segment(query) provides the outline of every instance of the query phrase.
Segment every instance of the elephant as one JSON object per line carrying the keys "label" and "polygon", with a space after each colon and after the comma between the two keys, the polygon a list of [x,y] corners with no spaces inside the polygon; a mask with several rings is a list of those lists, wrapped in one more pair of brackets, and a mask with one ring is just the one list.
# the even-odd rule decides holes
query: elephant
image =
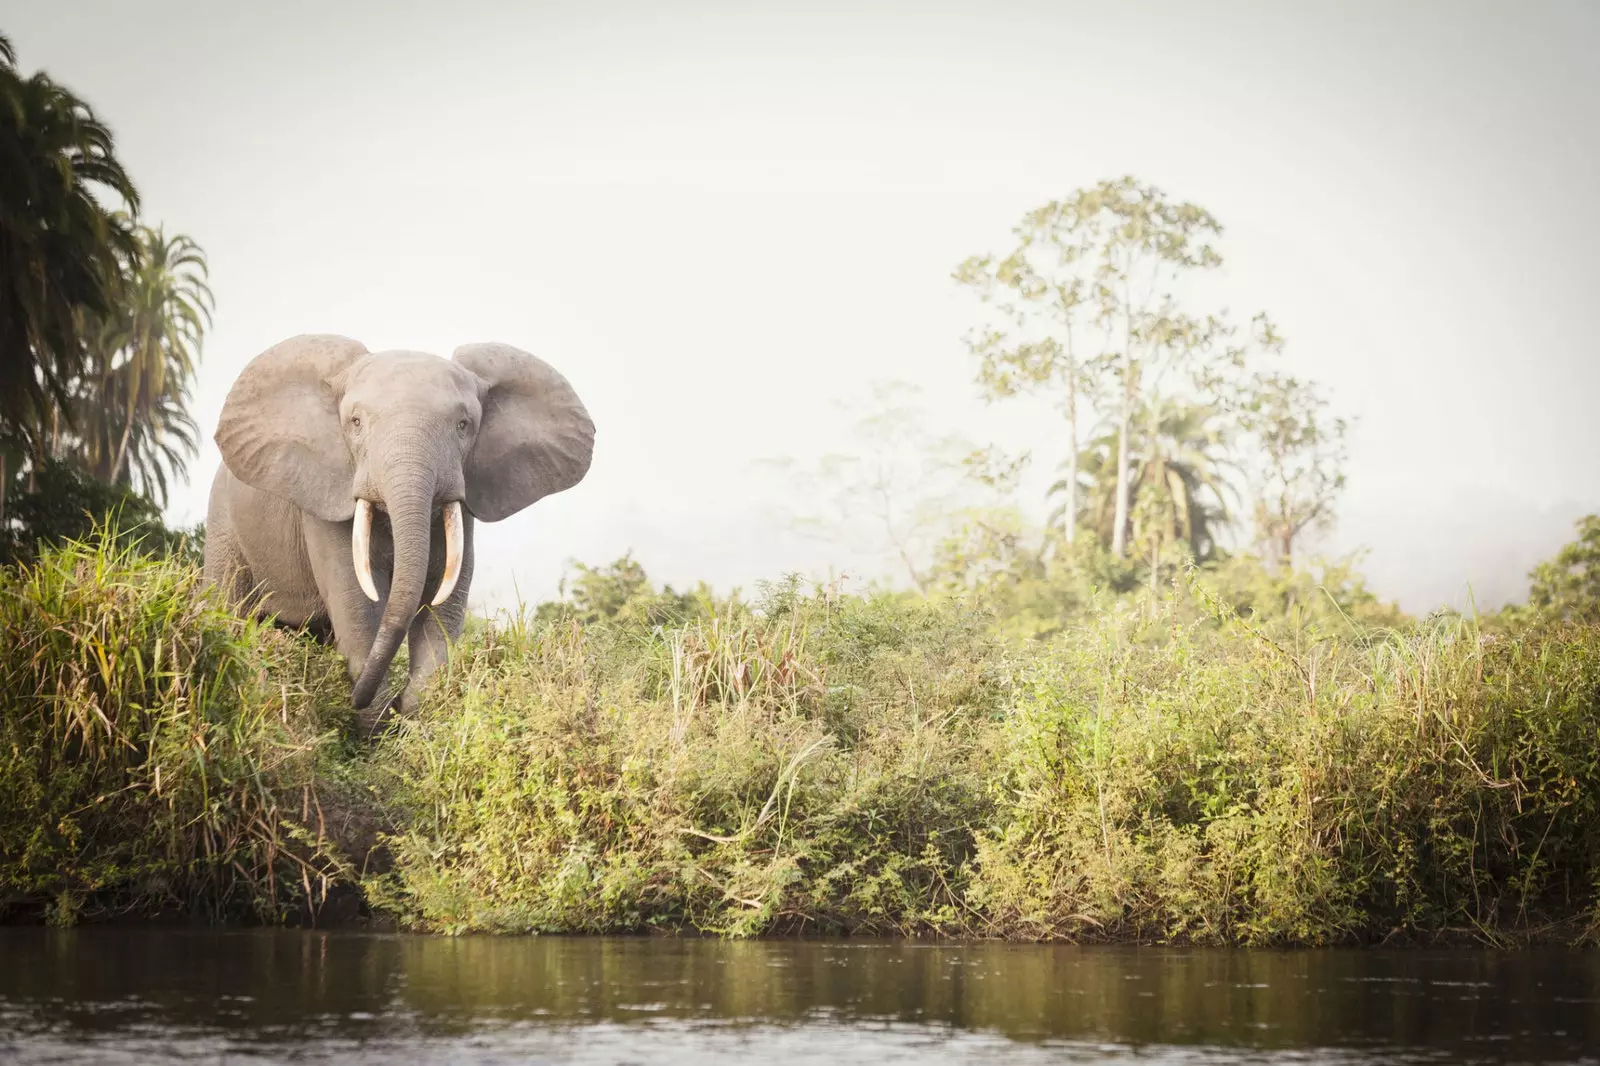
{"label": "elephant", "polygon": [[[223,460],[210,489],[202,577],[238,610],[329,638],[345,661],[352,684],[352,702],[369,732],[391,711],[412,712],[424,681],[443,663],[462,631],[474,562],[474,521],[499,521],[584,479],[592,459],[595,425],[571,385],[554,368],[532,355],[499,342],[463,345],[449,359],[416,351],[369,352],[359,341],[332,334],[304,334],[282,341],[248,362],[226,396],[214,437]],[[403,639],[408,642],[410,676],[390,700],[373,702]]]}

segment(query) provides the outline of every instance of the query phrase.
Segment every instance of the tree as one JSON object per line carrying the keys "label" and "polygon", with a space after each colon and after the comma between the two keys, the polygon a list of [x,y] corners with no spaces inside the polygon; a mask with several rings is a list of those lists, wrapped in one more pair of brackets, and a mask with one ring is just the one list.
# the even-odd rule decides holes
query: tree
{"label": "tree", "polygon": [[109,314],[120,294],[121,265],[138,257],[138,247],[127,220],[101,204],[99,196],[109,196],[137,211],[137,190],[116,156],[112,133],[84,102],[41,72],[25,79],[17,70],[10,41],[0,36],[0,433],[14,445],[12,455],[0,454],[0,492],[7,483],[6,461],[19,459],[16,449],[40,459],[51,408],[68,409],[71,382],[83,373],[85,315]]}
{"label": "tree", "polygon": [[985,330],[968,342],[980,359],[980,382],[991,397],[1037,390],[1059,394],[1069,425],[1066,519],[1070,528],[1077,513],[1077,433],[1080,401],[1094,402],[1099,386],[1108,378],[1116,397],[1111,414],[1116,433],[1113,553],[1125,556],[1131,494],[1131,433],[1140,410],[1155,411],[1165,390],[1186,385],[1202,394],[1220,383],[1220,368],[1243,366],[1243,350],[1228,344],[1234,330],[1218,315],[1195,316],[1185,312],[1173,288],[1188,273],[1217,267],[1222,260],[1211,242],[1222,230],[1212,215],[1192,203],[1171,201],[1161,190],[1126,177],[1081,190],[1028,213],[1016,229],[1018,248],[1002,259],[979,255],[963,262],[954,275],[1002,313],[1006,328]]}
{"label": "tree", "polygon": [[[1181,543],[1196,560],[1207,561],[1215,555],[1220,534],[1233,520],[1227,502],[1234,493],[1228,476],[1234,467],[1229,426],[1215,407],[1173,402],[1161,405],[1154,420],[1137,423],[1131,442],[1128,487],[1132,501],[1125,520],[1124,541],[1141,545],[1156,565],[1164,548]],[[1087,476],[1088,524],[1106,545],[1114,543],[1117,436],[1109,433],[1092,442],[1079,463],[1080,473]],[[1059,481],[1050,492],[1060,495],[1064,487]]]}
{"label": "tree", "polygon": [[1150,583],[1155,586],[1165,549],[1180,545],[1195,560],[1208,561],[1217,553],[1219,535],[1232,519],[1226,502],[1232,493],[1228,480],[1228,434],[1213,409],[1191,405],[1173,405],[1154,419],[1155,432],[1147,435],[1131,491],[1138,502],[1129,515],[1131,541],[1142,546],[1150,559]]}
{"label": "tree", "polygon": [[1092,409],[1105,366],[1104,354],[1085,358],[1084,349],[1094,324],[1095,302],[1091,296],[1091,280],[1083,275],[1079,261],[1088,253],[1083,232],[1059,225],[1057,204],[1030,211],[1013,230],[1018,245],[1002,259],[989,255],[968,257],[954,272],[955,280],[975,290],[980,300],[991,308],[999,322],[969,333],[965,343],[979,361],[977,381],[989,402],[1033,391],[1054,393],[1067,425],[1067,473],[1062,482],[1066,499],[1060,514],[1066,544],[1074,544],[1079,512],[1077,462],[1081,442],[1080,424],[1087,408]]}
{"label": "tree", "polygon": [[128,263],[123,299],[97,322],[89,342],[89,368],[75,398],[73,423],[80,429],[70,442],[52,439],[52,452],[61,454],[64,442],[93,478],[136,487],[159,502],[166,502],[168,472],[182,476],[197,444],[198,428],[186,408],[213,304],[204,253],[191,237],[137,225],[139,255]]}
{"label": "tree", "polygon": [[1308,532],[1326,528],[1335,519],[1334,505],[1345,484],[1344,466],[1348,457],[1349,421],[1330,415],[1328,402],[1313,383],[1275,373],[1258,378],[1242,416],[1243,427],[1256,439],[1258,459],[1252,478],[1257,536],[1278,566],[1293,567],[1296,540]]}
{"label": "tree", "polygon": [[643,568],[629,553],[607,566],[590,566],[575,561],[570,564],[572,573],[562,578],[558,591],[561,598],[540,604],[535,611],[535,621],[576,620],[588,625],[612,622],[650,627],[682,623],[691,619],[715,614],[718,606],[708,585],[702,582],[694,592],[678,593],[669,584],[657,591]]}
{"label": "tree", "polygon": [[1578,538],[1561,548],[1554,558],[1538,565],[1530,574],[1531,583],[1529,607],[1547,615],[1588,623],[1600,623],[1600,515],[1590,514],[1578,520]]}

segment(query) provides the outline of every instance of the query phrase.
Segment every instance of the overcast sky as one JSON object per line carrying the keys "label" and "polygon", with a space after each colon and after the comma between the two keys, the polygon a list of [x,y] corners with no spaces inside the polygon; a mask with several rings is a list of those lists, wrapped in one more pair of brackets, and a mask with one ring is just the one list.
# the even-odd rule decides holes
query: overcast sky
{"label": "overcast sky", "polygon": [[207,444],[171,511],[181,521],[200,519],[218,454],[208,439],[228,386],[247,359],[295,332],[343,332],[368,345],[448,352],[464,341],[499,339],[540,353],[574,382],[599,427],[594,468],[582,485],[481,532],[474,600],[487,606],[550,595],[568,558],[604,563],[631,548],[656,579],[731,587],[838,560],[838,551],[785,534],[762,503],[782,494],[758,458],[814,455],[843,446],[835,401],[863,398],[875,378],[918,382],[937,427],[1052,454],[1049,419],[979,404],[962,338],[974,309],[949,272],[967,254],[1001,249],[1023,211],[1097,179],[1129,173],[1206,207],[1223,222],[1226,301],[1239,312],[1267,308],[1289,338],[1287,363],[1326,382],[1360,424],[1333,552],[1362,547],[1376,589],[1415,611],[1476,591],[1481,603],[1524,594],[1526,570],[1569,538],[1575,517],[1600,508],[1600,347],[1593,324],[1600,242],[1600,5],[1573,3],[861,5],[396,3],[0,2],[0,21],[26,69],[42,67],[86,97],[112,126],[151,220],[194,236],[209,254],[218,308],[197,391]]}

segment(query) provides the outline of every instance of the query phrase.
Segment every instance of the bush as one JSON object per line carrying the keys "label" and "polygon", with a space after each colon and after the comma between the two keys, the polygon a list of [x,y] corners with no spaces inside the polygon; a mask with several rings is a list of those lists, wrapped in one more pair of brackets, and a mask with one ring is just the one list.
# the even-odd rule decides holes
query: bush
{"label": "bush", "polygon": [[999,632],[1016,641],[1046,641],[1065,631],[1093,624],[1096,613],[1110,603],[1143,603],[1147,610],[1165,610],[1212,627],[1219,623],[1191,586],[1197,578],[1256,627],[1280,635],[1305,631],[1345,633],[1376,626],[1393,627],[1408,621],[1396,605],[1381,602],[1355,570],[1353,558],[1299,568],[1273,568],[1257,555],[1219,553],[1197,565],[1180,554],[1162,563],[1153,582],[1149,567],[1137,561],[1118,559],[1096,539],[1086,538],[1069,547],[1058,530],[1037,537],[1018,514],[1002,511],[972,513],[954,535],[942,543],[935,567],[939,595],[983,605],[994,613]]}
{"label": "bush", "polygon": [[1600,515],[1590,514],[1577,521],[1578,537],[1562,547],[1554,557],[1539,564],[1529,573],[1530,587],[1528,604],[1506,607],[1504,613],[1512,624],[1557,620],[1579,621],[1589,624],[1600,624]]}
{"label": "bush", "polygon": [[106,536],[123,545],[140,547],[144,552],[176,557],[198,565],[203,555],[204,525],[188,531],[168,529],[157,505],[124,486],[97,481],[65,461],[50,460],[24,482],[32,487],[9,493],[5,501],[6,522],[0,523],[0,563],[28,561],[42,548]]}
{"label": "bush", "polygon": [[677,593],[669,585],[658,591],[651,584],[642,566],[629,553],[606,567],[591,567],[579,562],[571,563],[571,571],[561,582],[562,599],[541,604],[535,609],[534,620],[541,622],[572,620],[588,624],[603,622],[647,626],[681,622],[715,616],[720,605],[704,582],[694,593]]}

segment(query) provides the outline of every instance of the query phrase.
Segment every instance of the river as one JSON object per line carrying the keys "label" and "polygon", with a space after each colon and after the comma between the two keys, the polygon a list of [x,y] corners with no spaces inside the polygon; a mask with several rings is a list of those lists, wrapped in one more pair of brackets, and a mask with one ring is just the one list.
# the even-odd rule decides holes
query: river
{"label": "river", "polygon": [[1243,951],[863,941],[749,942],[654,938],[444,938],[347,932],[255,931],[224,932],[89,928],[80,930],[0,929],[0,1062],[27,1064],[64,1062],[647,1063],[1017,1063],[1139,1061],[1163,1063],[1316,1062],[1600,1062],[1600,952],[1412,950]]}

